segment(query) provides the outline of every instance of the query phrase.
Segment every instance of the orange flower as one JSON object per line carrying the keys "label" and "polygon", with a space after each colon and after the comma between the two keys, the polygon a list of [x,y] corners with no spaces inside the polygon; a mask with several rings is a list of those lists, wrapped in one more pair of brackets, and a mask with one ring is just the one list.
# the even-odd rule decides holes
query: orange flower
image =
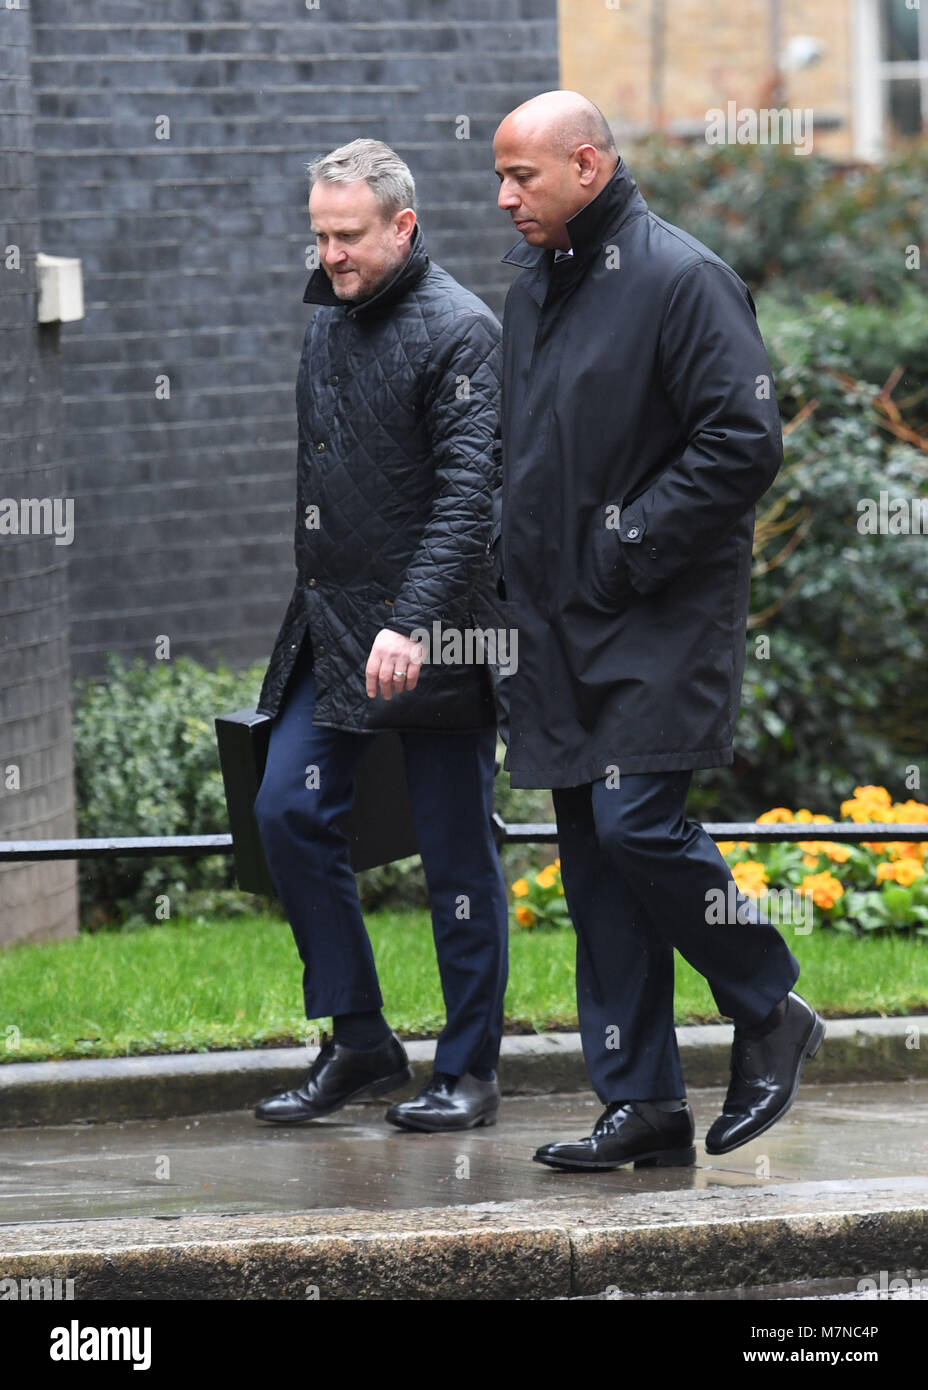
{"label": "orange flower", "polygon": [[525,907],[517,907],[515,914],[517,922],[523,926],[530,926],[536,921],[535,914],[531,909]]}
{"label": "orange flower", "polygon": [[820,907],[827,910],[833,907],[838,899],[844,895],[844,889],[840,881],[827,871],[821,873],[806,875],[801,882],[801,890],[805,893],[811,893],[815,904]]}
{"label": "orange flower", "polygon": [[894,863],[886,862],[877,866],[877,882],[892,881],[903,886],[909,886],[916,880],[922,876],[924,872],[921,865],[910,859],[904,859]]}
{"label": "orange flower", "polygon": [[816,864],[819,856],[823,854],[836,863],[845,863],[852,853],[849,845],[840,842],[821,841],[802,841],[798,844],[804,852],[806,863],[812,865]]}
{"label": "orange flower", "polygon": [[928,823],[928,805],[910,799],[902,803],[895,803],[892,808],[893,813],[892,820],[899,822]]}
{"label": "orange flower", "polygon": [[854,796],[862,800],[868,800],[877,803],[881,803],[888,807],[891,805],[891,797],[887,789],[881,786],[868,785],[855,787],[854,792]]}
{"label": "orange flower", "polygon": [[525,878],[521,878],[512,884],[512,891],[515,897],[519,897],[526,896],[529,892],[529,886]]}
{"label": "orange flower", "polygon": [[792,812],[788,808],[776,807],[765,812],[757,817],[757,823],[770,823],[791,822],[795,819]]}
{"label": "orange flower", "polygon": [[753,897],[760,897],[764,891],[764,885],[768,883],[769,879],[764,866],[760,861],[747,860],[733,866],[731,872],[738,888],[744,893]]}
{"label": "orange flower", "polygon": [[873,786],[861,786],[854,789],[854,798],[841,803],[841,817],[853,819],[856,823],[867,822],[884,822],[891,819],[892,804],[890,794],[885,788]]}

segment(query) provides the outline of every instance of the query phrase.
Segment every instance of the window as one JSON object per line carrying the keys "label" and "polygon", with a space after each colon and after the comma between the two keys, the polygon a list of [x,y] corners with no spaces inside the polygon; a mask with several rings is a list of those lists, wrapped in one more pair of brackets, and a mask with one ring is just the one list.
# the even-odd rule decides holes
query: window
{"label": "window", "polygon": [[856,69],[855,74],[855,152],[861,158],[878,158],[899,141],[921,136],[928,127],[928,4],[912,0],[857,0],[855,8]]}

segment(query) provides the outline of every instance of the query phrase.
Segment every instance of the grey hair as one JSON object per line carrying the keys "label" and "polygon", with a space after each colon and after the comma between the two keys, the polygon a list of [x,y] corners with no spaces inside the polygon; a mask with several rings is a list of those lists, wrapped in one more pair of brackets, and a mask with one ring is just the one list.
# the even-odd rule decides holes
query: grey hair
{"label": "grey hair", "polygon": [[332,151],[307,166],[311,186],[317,181],[329,183],[348,183],[363,180],[367,182],[375,196],[383,217],[387,218],[407,207],[416,209],[414,178],[408,167],[390,147],[381,141],[365,138],[359,138]]}

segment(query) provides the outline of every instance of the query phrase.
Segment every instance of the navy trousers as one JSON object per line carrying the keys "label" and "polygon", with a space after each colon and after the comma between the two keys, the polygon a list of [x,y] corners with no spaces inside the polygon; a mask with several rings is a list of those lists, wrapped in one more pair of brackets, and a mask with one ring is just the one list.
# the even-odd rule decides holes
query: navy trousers
{"label": "navy trousers", "polygon": [[[744,1024],[760,1022],[795,984],[800,967],[777,928],[768,922],[754,900],[730,888],[731,872],[713,840],[697,823],[685,820],[685,805],[692,772],[621,775],[618,787],[604,781],[554,791],[562,882],[577,937],[577,997],[582,1046],[593,1088],[602,1102],[682,1098],[685,1090],[673,1022],[674,948],[707,979],[720,1013]],[[726,912],[727,922],[718,924],[706,904],[719,900],[709,890],[735,895],[740,911]]]}
{"label": "navy trousers", "polygon": [[[306,637],[271,729],[265,772],[255,804],[256,817],[272,878],[290,923],[304,968],[303,991],[307,1019],[382,1008],[383,1000],[344,835],[335,822],[352,804],[354,771],[368,735],[313,726],[315,696],[311,644]],[[433,932],[447,1019],[436,1046],[434,1069],[454,1075],[496,1066],[500,1047],[508,961],[508,910],[504,879],[491,828],[496,734],[492,728],[471,732],[401,731],[412,812],[430,898]],[[318,767],[317,787],[307,787],[306,768]],[[383,787],[383,815],[390,816],[390,787]]]}

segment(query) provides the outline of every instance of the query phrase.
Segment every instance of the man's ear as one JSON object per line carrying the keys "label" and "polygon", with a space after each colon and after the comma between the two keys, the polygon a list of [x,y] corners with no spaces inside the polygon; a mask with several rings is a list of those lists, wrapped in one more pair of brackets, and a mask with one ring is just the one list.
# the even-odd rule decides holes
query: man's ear
{"label": "man's ear", "polygon": [[405,208],[395,215],[394,226],[397,243],[401,245],[408,241],[412,234],[416,221],[416,214],[411,208]]}
{"label": "man's ear", "polygon": [[600,154],[593,145],[582,145],[574,152],[573,159],[577,165],[580,185],[587,186],[595,181],[600,168]]}

